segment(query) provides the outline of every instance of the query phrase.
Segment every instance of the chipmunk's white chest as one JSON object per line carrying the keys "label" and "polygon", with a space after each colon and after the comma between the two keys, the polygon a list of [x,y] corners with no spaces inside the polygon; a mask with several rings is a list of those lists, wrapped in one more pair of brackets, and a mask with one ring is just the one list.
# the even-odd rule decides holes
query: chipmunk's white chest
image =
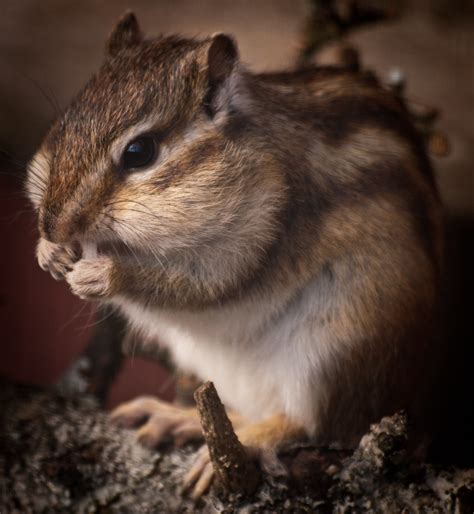
{"label": "chipmunk's white chest", "polygon": [[[252,320],[247,312],[226,311],[210,310],[203,313],[176,313],[158,309],[146,309],[134,303],[122,300],[120,306],[129,317],[133,325],[169,349],[179,369],[194,374],[203,380],[212,380],[225,403],[252,419],[257,419],[273,412],[281,410],[277,388],[278,363],[273,350],[267,345],[255,340],[258,321],[254,313]],[[266,314],[261,312],[262,318]]]}
{"label": "chipmunk's white chest", "polygon": [[169,349],[178,367],[184,371],[193,373],[201,379],[213,381],[224,403],[250,419],[257,420],[272,414],[282,412],[301,419],[309,429],[314,421],[317,402],[313,392],[317,389],[317,366],[327,357],[324,353],[324,345],[315,344],[318,337],[316,326],[309,321],[319,300],[308,292],[291,307],[273,304],[248,304],[196,313],[186,312],[172,312],[159,309],[147,309],[126,299],[116,300],[134,326]]}

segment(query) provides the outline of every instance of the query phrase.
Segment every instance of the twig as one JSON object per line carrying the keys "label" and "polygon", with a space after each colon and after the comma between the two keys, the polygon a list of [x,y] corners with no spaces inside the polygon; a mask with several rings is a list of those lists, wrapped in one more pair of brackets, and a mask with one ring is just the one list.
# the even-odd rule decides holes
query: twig
{"label": "twig", "polygon": [[158,363],[170,373],[175,373],[175,368],[171,360],[168,350],[153,340],[148,340],[138,334],[132,330],[129,330],[123,340],[122,345],[122,350],[125,356],[133,358],[135,356]]}
{"label": "twig", "polygon": [[450,153],[450,145],[448,137],[441,131],[436,128],[436,124],[440,116],[440,112],[437,108],[411,101],[405,95],[406,83],[404,75],[400,70],[395,69],[390,72],[387,82],[387,85],[392,92],[405,107],[413,122],[418,131],[424,139],[426,147],[429,153],[437,157],[447,157]]}
{"label": "twig", "polygon": [[207,444],[211,460],[218,483],[228,493],[252,494],[260,482],[260,474],[256,466],[248,457],[242,445],[236,435],[222,403],[212,382],[207,382],[196,390],[194,397],[200,415],[204,438]]}
{"label": "twig", "polygon": [[121,343],[125,329],[125,320],[110,306],[101,306],[96,314],[98,320],[92,338],[86,349],[63,376],[57,385],[60,390],[69,394],[84,393],[95,396],[101,404],[105,403],[110,387],[121,368],[123,361],[123,355],[121,349]]}
{"label": "twig", "polygon": [[339,40],[348,33],[362,26],[393,19],[400,14],[398,9],[381,8],[370,5],[361,0],[310,0],[309,5],[311,12],[306,24],[302,43],[298,58],[298,66],[305,66],[310,64],[313,55],[328,43]]}

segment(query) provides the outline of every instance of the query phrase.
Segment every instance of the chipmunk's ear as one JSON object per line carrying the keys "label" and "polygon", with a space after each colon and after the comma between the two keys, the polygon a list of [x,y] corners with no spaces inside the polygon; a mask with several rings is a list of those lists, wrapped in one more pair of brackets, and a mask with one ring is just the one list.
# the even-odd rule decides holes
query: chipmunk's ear
{"label": "chipmunk's ear", "polygon": [[238,62],[238,50],[235,42],[232,37],[221,33],[217,33],[209,40],[206,46],[206,60],[209,84],[209,88],[206,100],[206,107],[212,115],[216,108],[215,101],[218,92],[225,81],[231,74]]}
{"label": "chipmunk's ear", "polygon": [[137,20],[133,12],[127,11],[118,21],[108,37],[106,48],[106,55],[113,57],[121,50],[125,48],[130,47],[139,43],[142,41],[142,34]]}
{"label": "chipmunk's ear", "polygon": [[213,35],[208,48],[207,58],[208,62],[209,79],[211,84],[218,85],[222,83],[230,74],[238,61],[238,52],[236,44],[232,37],[222,33],[218,33]]}

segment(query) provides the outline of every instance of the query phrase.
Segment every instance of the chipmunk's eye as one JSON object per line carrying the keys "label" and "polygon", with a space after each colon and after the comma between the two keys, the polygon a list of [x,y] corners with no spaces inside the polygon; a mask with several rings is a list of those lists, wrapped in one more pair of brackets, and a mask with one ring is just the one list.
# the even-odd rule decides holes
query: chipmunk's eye
{"label": "chipmunk's eye", "polygon": [[145,167],[152,163],[156,159],[157,153],[157,146],[154,139],[150,136],[141,136],[130,142],[123,152],[122,159],[123,165],[125,169],[137,169]]}

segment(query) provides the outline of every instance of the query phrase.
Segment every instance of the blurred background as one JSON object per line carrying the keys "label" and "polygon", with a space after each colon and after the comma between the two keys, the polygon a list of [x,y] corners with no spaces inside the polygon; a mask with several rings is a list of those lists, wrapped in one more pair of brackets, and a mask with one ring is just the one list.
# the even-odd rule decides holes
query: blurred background
{"label": "blurred background", "polygon": [[[72,296],[64,283],[57,283],[37,266],[34,253],[37,236],[34,216],[21,191],[24,166],[35,150],[51,122],[102,61],[105,38],[117,19],[127,8],[135,12],[145,33],[150,36],[160,33],[180,33],[198,37],[221,31],[236,35],[243,61],[255,71],[294,67],[311,12],[311,2],[307,0],[100,0],[3,0],[0,22],[0,376],[11,380],[43,385],[53,384],[75,360],[90,340],[96,321],[91,306]],[[449,138],[449,156],[432,159],[446,212],[450,271],[446,299],[453,315],[450,327],[450,340],[460,361],[472,362],[472,345],[462,343],[470,336],[473,255],[472,251],[474,207],[474,3],[470,0],[406,0],[402,2],[381,2],[401,8],[402,17],[356,30],[346,37],[359,49],[363,68],[373,69],[382,79],[399,69],[406,78],[408,100],[441,109],[441,117],[437,127]],[[170,397],[174,388],[165,371],[154,363],[136,357],[128,358],[112,388],[107,402],[109,406],[139,394],[150,393]]]}

